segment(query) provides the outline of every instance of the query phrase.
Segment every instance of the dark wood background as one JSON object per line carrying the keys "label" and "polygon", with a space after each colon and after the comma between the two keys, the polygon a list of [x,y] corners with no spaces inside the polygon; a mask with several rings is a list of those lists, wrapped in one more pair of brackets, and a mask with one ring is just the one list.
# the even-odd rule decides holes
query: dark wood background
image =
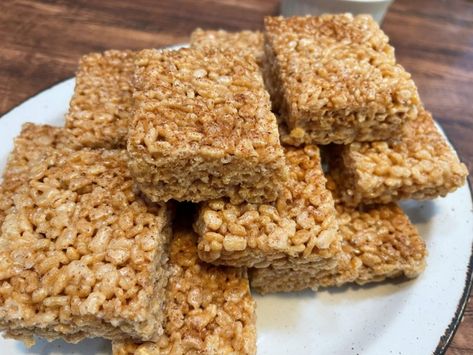
{"label": "dark wood background", "polygon": [[[6,112],[30,96],[55,83],[74,75],[78,58],[84,53],[112,48],[116,49],[154,47],[186,42],[190,33],[195,27],[232,29],[261,29],[263,16],[278,13],[278,0],[180,0],[104,0],[100,1],[74,0],[46,0],[42,1],[14,0],[0,0],[0,114]],[[473,2],[463,0],[396,0],[385,19],[383,27],[395,47],[398,59],[413,75],[425,104],[442,125],[471,172],[473,163]],[[446,354],[473,354],[473,305],[470,301],[463,320]]]}

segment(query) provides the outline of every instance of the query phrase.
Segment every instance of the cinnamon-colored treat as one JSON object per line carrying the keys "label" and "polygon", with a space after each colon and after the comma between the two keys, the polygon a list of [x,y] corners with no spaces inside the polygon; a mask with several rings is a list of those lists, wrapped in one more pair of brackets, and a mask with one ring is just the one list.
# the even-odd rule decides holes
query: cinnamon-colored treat
{"label": "cinnamon-colored treat", "polygon": [[37,125],[30,123],[25,123],[20,134],[15,140],[15,145],[14,150],[9,156],[3,175],[3,181],[0,185],[0,226],[1,226],[7,212],[13,203],[12,196],[17,189],[26,183],[31,169],[52,149],[79,149],[81,145],[73,135],[68,131],[62,128],[45,125]]}
{"label": "cinnamon-colored treat", "polygon": [[[152,340],[162,334],[162,305],[168,273],[166,267],[168,242],[170,237],[170,213],[167,207],[149,203],[134,194],[132,180],[128,172],[126,151],[75,150],[63,145],[67,135],[64,130],[50,127],[27,125],[17,140],[5,174],[4,192],[11,193],[0,234],[0,328],[7,336],[20,339],[31,345],[36,335],[51,340],[59,337],[73,343],[87,337],[101,336],[110,339],[123,339]],[[36,152],[30,147],[36,146]]]}
{"label": "cinnamon-colored treat", "polygon": [[[213,48],[227,50],[232,50],[253,55],[255,58],[257,63],[262,71],[264,68],[264,61],[265,57],[264,50],[264,36],[262,32],[258,31],[250,31],[230,32],[222,30],[203,30],[199,28],[194,31],[191,35],[191,47],[200,49],[205,48]],[[283,141],[283,143],[292,143],[288,134],[280,135],[280,137]],[[272,81],[266,84],[268,87],[272,87]],[[264,81],[270,80],[271,78],[265,76]],[[281,121],[278,116],[278,122]]]}
{"label": "cinnamon-colored treat", "polygon": [[1,183],[0,185],[0,226],[2,225],[6,214],[6,212],[11,206],[12,201],[11,200],[11,193],[5,193],[5,189]]}
{"label": "cinnamon-colored treat", "polygon": [[247,277],[245,269],[212,266],[199,260],[196,247],[197,238],[193,232],[188,230],[175,233],[171,246],[170,264],[171,274],[167,288],[166,319],[165,333],[159,341],[155,342],[136,343],[130,342],[113,342],[113,355],[139,354],[143,355],[174,354],[256,354],[255,303],[251,296]]}
{"label": "cinnamon-colored treat", "polygon": [[335,256],[340,250],[340,238],[338,238],[334,204],[331,194],[325,187],[326,181],[322,171],[319,149],[315,146],[307,146],[303,148],[285,148],[286,161],[290,172],[290,177],[276,201],[270,204],[256,204],[246,203],[234,204],[224,199],[220,199],[202,203],[194,227],[199,236],[199,256],[204,261],[222,265],[255,267],[260,268],[272,265],[282,268],[297,264],[305,265],[311,263],[322,269],[329,269],[335,267]]}
{"label": "cinnamon-colored treat", "polygon": [[132,81],[134,69],[134,52],[126,51],[111,50],[103,53],[94,53],[86,55],[81,58],[76,76],[76,83],[73,96],[70,105],[69,112],[66,117],[66,127],[70,129],[84,147],[99,148],[124,148],[126,143],[128,127],[132,106]]}
{"label": "cinnamon-colored treat", "polygon": [[271,112],[269,96],[265,90],[259,69],[252,55],[212,49],[199,50],[186,48],[177,51],[163,50],[144,50],[137,55],[135,79],[135,109],[129,132],[128,145],[131,171],[139,187],[151,200],[159,202],[171,199],[196,202],[227,196],[238,203],[243,200],[253,202],[274,201],[287,176],[287,172],[275,117]]}
{"label": "cinnamon-colored treat", "polygon": [[330,15],[282,18],[284,17],[265,17],[265,49],[264,68],[265,80],[271,95],[274,107],[279,112],[287,127],[287,133],[282,136],[282,141],[287,144],[300,145],[305,143],[318,144],[338,143],[347,144],[356,141],[370,141],[387,139],[400,134],[402,124],[417,117],[418,109],[421,106],[416,87],[409,74],[395,61],[394,50],[388,43],[388,38],[369,15],[353,16],[349,14]]}
{"label": "cinnamon-colored treat", "polygon": [[339,255],[338,266],[333,270],[321,270],[310,265],[300,268],[287,269],[270,267],[262,269],[253,269],[250,275],[252,287],[257,291],[263,293],[296,291],[308,288],[315,290],[321,287],[340,286],[347,283],[363,284],[382,281],[386,279],[402,276],[413,278],[419,275],[425,269],[426,246],[416,229],[410,222],[408,218],[398,206],[394,204],[372,206],[358,209],[337,205],[337,218],[339,225],[339,233],[343,240],[342,251]]}
{"label": "cinnamon-colored treat", "polygon": [[340,188],[338,192],[340,198],[347,205],[386,203],[402,199],[430,199],[448,194],[464,184],[468,173],[466,166],[460,162],[454,150],[449,145],[436,126],[430,113],[422,110],[417,120],[408,123],[403,138],[389,141],[358,143],[336,148],[332,151],[331,173]]}
{"label": "cinnamon-colored treat", "polygon": [[264,37],[262,33],[258,31],[248,31],[248,30],[237,32],[230,32],[223,30],[205,30],[198,28],[192,32],[190,41],[191,47],[199,49],[208,48],[215,48],[225,50],[234,50],[249,53],[255,56],[257,63],[261,66],[263,61],[264,53]]}

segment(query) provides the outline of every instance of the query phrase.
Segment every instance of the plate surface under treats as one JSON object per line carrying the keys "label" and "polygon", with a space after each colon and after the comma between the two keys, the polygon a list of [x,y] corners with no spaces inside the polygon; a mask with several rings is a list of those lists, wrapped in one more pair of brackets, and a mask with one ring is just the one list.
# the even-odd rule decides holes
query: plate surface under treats
{"label": "plate surface under treats", "polygon": [[[410,281],[385,283],[362,287],[347,287],[320,291],[316,293],[308,292],[281,295],[256,296],[257,308],[258,354],[385,354],[427,354],[436,351],[440,353],[446,341],[450,338],[466,299],[465,293],[471,280],[470,260],[472,255],[473,229],[472,203],[470,189],[465,186],[445,198],[427,202],[406,202],[401,205],[427,242],[429,253],[426,270],[418,279]],[[12,150],[14,137],[18,135],[22,124],[28,122],[62,126],[74,85],[74,79],[69,79],[52,87],[29,99],[0,118],[0,173],[4,168],[8,154]],[[32,349],[27,349],[19,342],[0,338],[2,353],[14,355],[25,354],[111,354],[111,345],[106,341],[97,339],[87,340],[75,345],[70,345],[60,341],[49,343],[40,340]]]}

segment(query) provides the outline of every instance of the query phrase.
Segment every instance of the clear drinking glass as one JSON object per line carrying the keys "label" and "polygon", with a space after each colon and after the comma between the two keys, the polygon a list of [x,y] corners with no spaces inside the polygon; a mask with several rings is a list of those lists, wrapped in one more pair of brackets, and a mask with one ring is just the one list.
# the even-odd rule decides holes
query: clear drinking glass
{"label": "clear drinking glass", "polygon": [[348,12],[354,14],[371,14],[375,21],[381,23],[388,8],[393,0],[281,0],[281,14],[284,16],[309,15],[319,15],[325,13],[344,13]]}

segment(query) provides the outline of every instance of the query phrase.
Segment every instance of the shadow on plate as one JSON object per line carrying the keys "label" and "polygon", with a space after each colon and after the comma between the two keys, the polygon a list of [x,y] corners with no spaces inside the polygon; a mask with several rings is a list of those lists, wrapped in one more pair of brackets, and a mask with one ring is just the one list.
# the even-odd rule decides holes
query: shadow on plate
{"label": "shadow on plate", "polygon": [[[411,285],[417,279],[410,279],[402,276],[393,279],[389,279],[379,282],[375,282],[364,285],[352,284],[348,284],[338,287],[323,288],[317,291],[307,290],[296,292],[283,293],[283,292],[264,295],[260,295],[256,293],[253,294],[257,300],[268,297],[275,299],[287,301],[308,301],[323,295],[325,300],[327,295],[336,296],[338,300],[341,295],[346,294],[351,300],[355,301],[358,299],[365,300],[370,298],[383,297],[403,290]],[[422,274],[418,277],[418,278],[422,277]]]}
{"label": "shadow on plate", "polygon": [[36,344],[30,348],[25,347],[23,343],[19,342],[18,343],[17,347],[20,352],[24,354],[47,355],[69,354],[74,355],[108,355],[112,353],[111,344],[109,341],[103,339],[95,338],[93,339],[86,339],[76,344],[72,344],[59,340],[49,342],[42,339],[37,339]]}
{"label": "shadow on plate", "polygon": [[404,212],[408,215],[411,222],[416,225],[429,223],[432,219],[438,212],[438,209],[435,202],[431,200],[427,201],[422,201],[408,200],[406,201],[402,201],[400,205]]}

